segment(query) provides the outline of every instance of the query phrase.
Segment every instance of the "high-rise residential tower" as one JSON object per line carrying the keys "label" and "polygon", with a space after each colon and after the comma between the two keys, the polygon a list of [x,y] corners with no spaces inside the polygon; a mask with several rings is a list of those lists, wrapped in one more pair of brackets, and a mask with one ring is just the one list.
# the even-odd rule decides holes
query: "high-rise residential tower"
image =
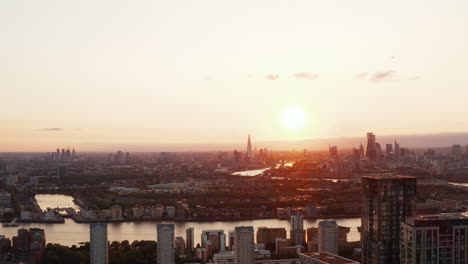
{"label": "high-rise residential tower", "polygon": [[157,264],[175,264],[175,258],[174,237],[174,230],[175,232],[174,224],[157,224]]}
{"label": "high-rise residential tower", "polygon": [[238,227],[235,227],[235,264],[253,264],[255,256],[254,255],[255,244],[254,241],[254,228],[251,226],[242,226]]}
{"label": "high-rise residential tower", "polygon": [[320,221],[318,225],[318,252],[328,252],[334,254],[338,254],[338,227],[336,221]]}
{"label": "high-rise residential tower", "polygon": [[291,240],[294,245],[304,245],[305,231],[303,227],[303,217],[298,211],[296,214],[291,216],[291,227],[290,234]]}
{"label": "high-rise residential tower", "polygon": [[186,250],[191,253],[194,249],[194,228],[192,227],[190,227],[186,229]]}
{"label": "high-rise residential tower", "polygon": [[91,223],[90,226],[90,264],[108,264],[108,246],[107,227],[107,223]]}
{"label": "high-rise residential tower", "polygon": [[274,228],[262,227],[258,227],[256,236],[257,240],[257,244],[263,244],[265,245],[265,249],[270,250],[275,250],[276,238],[286,239],[287,233],[285,228]]}
{"label": "high-rise residential tower", "polygon": [[225,230],[203,230],[201,234],[201,237],[202,247],[206,247],[207,243],[211,245],[212,252],[215,253],[222,251],[225,251],[226,247],[226,237],[224,231]]}
{"label": "high-rise residential tower", "polygon": [[415,207],[414,202],[416,190],[416,178],[408,176],[368,176],[362,178],[361,240],[362,246],[362,264],[400,264],[400,251],[401,223],[408,217],[413,216]]}

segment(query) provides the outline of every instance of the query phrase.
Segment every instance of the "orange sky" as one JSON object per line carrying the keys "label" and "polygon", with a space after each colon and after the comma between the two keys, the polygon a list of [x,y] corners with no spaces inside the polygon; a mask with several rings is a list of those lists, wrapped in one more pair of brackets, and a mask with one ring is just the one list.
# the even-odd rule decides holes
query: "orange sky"
{"label": "orange sky", "polygon": [[[468,113],[467,95],[468,37],[466,33],[468,1],[374,1],[368,0],[346,1],[339,0],[319,1],[302,0],[292,1],[222,1],[216,0],[184,1],[131,1],[116,0],[90,1],[18,1],[0,1],[0,89],[2,101],[0,105],[0,151],[42,150],[87,144],[185,144],[239,142],[252,132],[257,140],[285,140],[364,135],[368,130],[380,134],[401,134],[468,131],[468,123],[463,120]],[[292,108],[301,109],[307,117],[304,125],[292,130],[284,126],[281,113]]]}

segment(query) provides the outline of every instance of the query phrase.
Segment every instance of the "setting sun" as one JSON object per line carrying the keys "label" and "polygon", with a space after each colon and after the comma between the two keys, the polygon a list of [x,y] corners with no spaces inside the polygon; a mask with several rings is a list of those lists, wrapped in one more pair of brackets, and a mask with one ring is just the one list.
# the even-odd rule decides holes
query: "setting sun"
{"label": "setting sun", "polygon": [[301,108],[295,107],[284,109],[281,115],[281,120],[283,125],[288,129],[292,130],[296,130],[301,128],[304,127],[306,120],[306,114]]}

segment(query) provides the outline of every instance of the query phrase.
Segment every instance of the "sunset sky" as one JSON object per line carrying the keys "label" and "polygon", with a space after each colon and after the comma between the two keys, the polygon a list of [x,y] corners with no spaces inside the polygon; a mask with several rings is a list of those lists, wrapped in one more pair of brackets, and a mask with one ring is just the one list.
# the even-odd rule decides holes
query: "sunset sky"
{"label": "sunset sky", "polygon": [[[256,140],[294,140],[346,136],[363,136],[368,130],[378,134],[402,134],[468,131],[468,15],[468,1],[395,0],[391,1],[359,0],[303,0],[279,1],[269,0],[125,1],[121,0],[39,1],[0,1],[0,151],[51,151],[55,148],[71,146],[109,144],[201,144],[243,141],[250,132]],[[301,120],[285,121],[292,113],[302,115]]]}

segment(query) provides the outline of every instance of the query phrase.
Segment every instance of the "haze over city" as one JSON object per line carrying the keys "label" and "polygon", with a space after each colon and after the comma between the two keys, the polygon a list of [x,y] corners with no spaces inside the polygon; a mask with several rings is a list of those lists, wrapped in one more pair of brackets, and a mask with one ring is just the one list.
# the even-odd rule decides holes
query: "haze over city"
{"label": "haze over city", "polygon": [[468,78],[464,71],[468,63],[468,36],[464,34],[468,18],[463,11],[468,9],[467,1],[293,1],[146,1],[113,1],[1,1],[0,6],[0,22],[3,31],[0,46],[0,86],[2,92],[0,146],[1,151],[46,151],[55,146],[79,146],[87,150],[111,150],[120,146],[229,144],[243,142],[246,135],[251,132],[257,141],[293,141],[318,138],[361,137],[370,130],[380,135],[400,135],[468,131],[468,123],[462,118],[468,114],[466,102]]}

